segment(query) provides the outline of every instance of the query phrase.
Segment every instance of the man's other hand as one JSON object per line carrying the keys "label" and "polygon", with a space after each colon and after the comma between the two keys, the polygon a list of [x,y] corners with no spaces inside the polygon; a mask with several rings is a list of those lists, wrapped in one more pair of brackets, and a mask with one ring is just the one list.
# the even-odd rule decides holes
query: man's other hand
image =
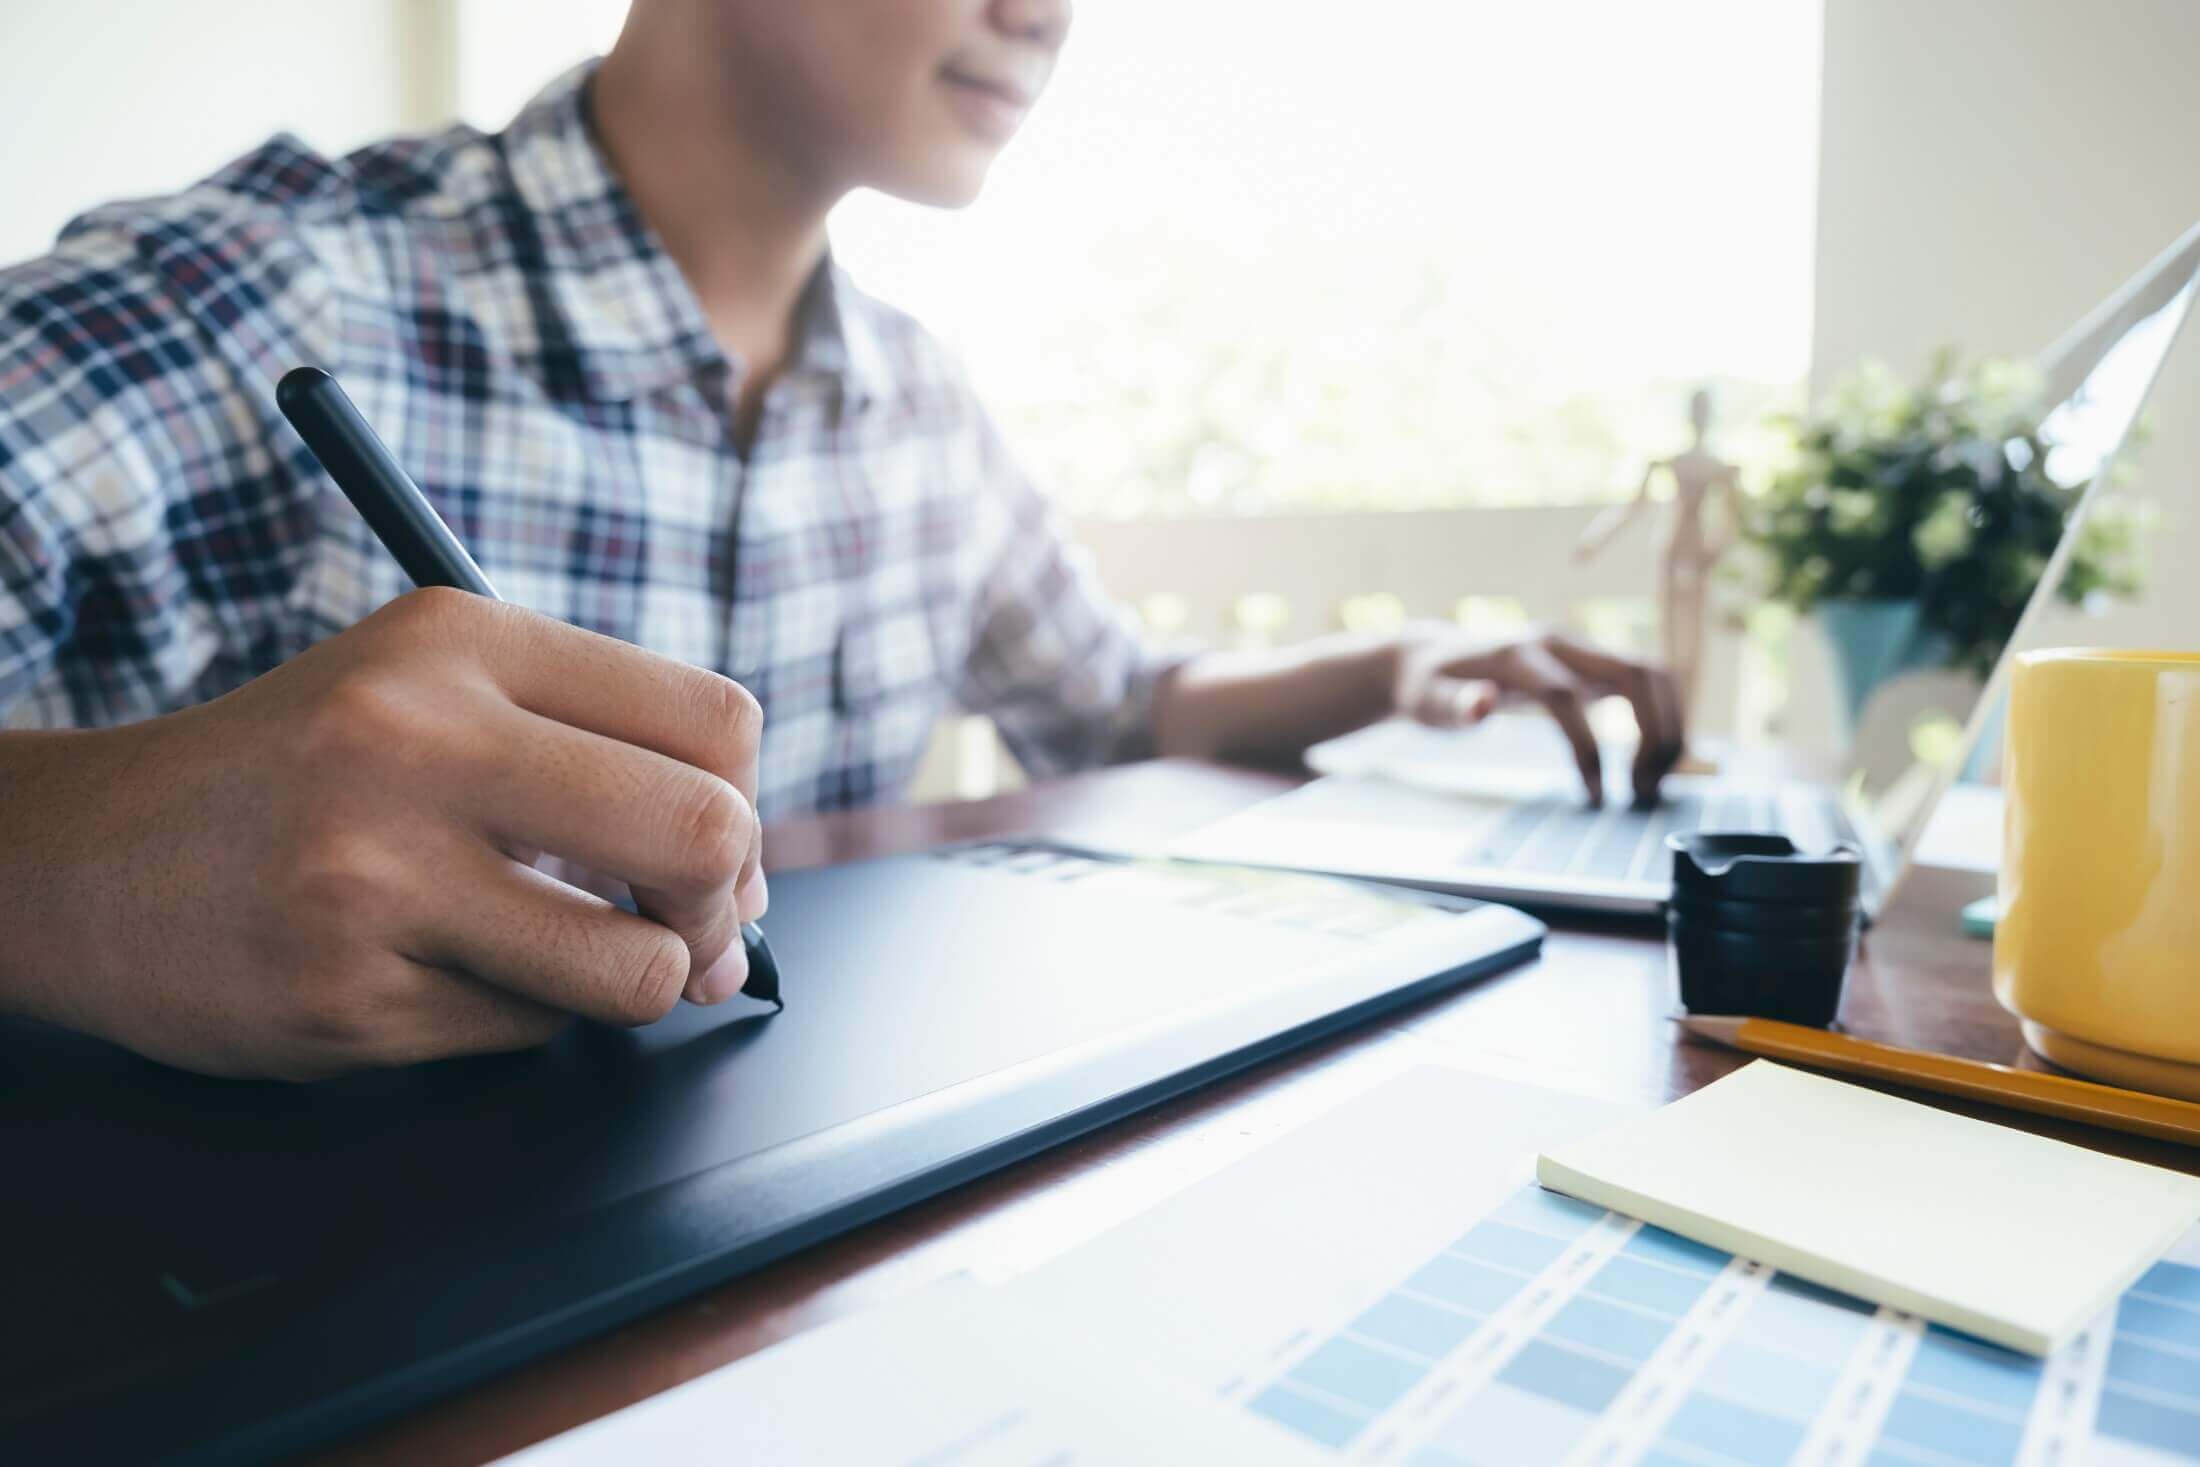
{"label": "man's other hand", "polygon": [[1594,648],[1562,634],[1541,633],[1499,642],[1475,641],[1444,629],[1413,633],[1398,660],[1396,707],[1401,713],[1436,727],[1469,727],[1508,703],[1534,702],[1546,710],[1566,736],[1592,805],[1602,803],[1604,783],[1600,752],[1587,717],[1587,705],[1610,694],[1627,698],[1642,734],[1631,773],[1637,803],[1655,803],[1660,781],[1681,757],[1684,747],[1683,711],[1675,682],[1665,669]]}

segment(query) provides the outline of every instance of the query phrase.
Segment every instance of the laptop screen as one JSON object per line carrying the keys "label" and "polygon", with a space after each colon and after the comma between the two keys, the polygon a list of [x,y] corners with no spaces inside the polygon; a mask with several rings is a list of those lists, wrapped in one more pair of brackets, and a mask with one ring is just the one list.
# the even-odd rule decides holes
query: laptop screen
{"label": "laptop screen", "polygon": [[[1947,621],[1951,595],[1967,601],[1952,610],[1975,632],[1972,647],[1985,646],[1992,670],[1969,697],[1940,688],[1945,734],[1932,735],[1929,711],[1909,710],[1911,722],[1876,732],[1908,737],[1900,759],[1859,744],[1851,789],[1869,790],[1874,824],[1907,850],[1946,785],[1954,779],[1991,780],[1999,769],[2001,712],[2011,651],[2047,645],[2125,641],[2176,642],[2179,634],[2146,615],[2145,587],[2104,587],[2099,574],[2120,551],[2108,534],[2134,535],[2140,521],[2128,518],[2113,527],[2097,512],[2105,492],[2116,488],[2115,468],[2191,307],[2200,273],[2200,231],[2195,229],[2093,312],[2045,354],[2041,369],[2048,408],[2035,431],[2005,440],[1998,461],[1981,473],[1982,494],[2014,495],[2030,514],[2060,514],[2052,551],[1964,557],[1951,570],[1971,579],[1968,585],[1926,582],[1918,596],[1944,598],[1935,620]],[[2120,593],[2140,598],[2121,615],[2111,614]]]}

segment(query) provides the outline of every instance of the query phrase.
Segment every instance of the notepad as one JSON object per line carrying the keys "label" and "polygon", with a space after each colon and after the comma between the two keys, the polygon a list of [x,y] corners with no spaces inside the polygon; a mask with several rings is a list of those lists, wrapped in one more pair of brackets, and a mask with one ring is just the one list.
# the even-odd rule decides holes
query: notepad
{"label": "notepad", "polygon": [[1872,1302],[1897,1308],[2014,1349],[2043,1355],[2073,1337],[2200,1217],[2200,1180],[1958,1115],[1760,1060],[1668,1106],[1540,1155],[1536,1173],[1542,1185]]}

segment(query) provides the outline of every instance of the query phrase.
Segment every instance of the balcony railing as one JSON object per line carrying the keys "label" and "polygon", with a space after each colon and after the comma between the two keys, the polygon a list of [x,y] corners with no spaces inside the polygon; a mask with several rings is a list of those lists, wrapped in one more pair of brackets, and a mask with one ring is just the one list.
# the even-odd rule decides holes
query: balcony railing
{"label": "balcony railing", "polygon": [[[1275,645],[1346,627],[1370,630],[1422,617],[1458,621],[1474,635],[1497,637],[1536,625],[1565,627],[1646,656],[1656,651],[1657,544],[1647,525],[1623,536],[1588,564],[1575,560],[1573,546],[1598,509],[1597,505],[1134,521],[1084,520],[1072,526],[1111,592],[1133,607],[1154,634],[1224,645]],[[1697,728],[1712,738],[1758,734],[1781,690],[1739,627],[1732,593],[1715,588],[1695,718]],[[981,796],[1015,781],[1014,768],[983,721],[959,716],[944,720],[918,780],[918,799]]]}

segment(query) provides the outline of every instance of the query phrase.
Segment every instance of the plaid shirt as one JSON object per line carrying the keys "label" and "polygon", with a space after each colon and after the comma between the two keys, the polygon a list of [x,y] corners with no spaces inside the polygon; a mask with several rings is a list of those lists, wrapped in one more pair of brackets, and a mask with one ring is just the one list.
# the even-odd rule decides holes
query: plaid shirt
{"label": "plaid shirt", "polygon": [[769,388],[749,454],[734,451],[730,407],[739,369],[714,341],[694,297],[592,142],[584,67],[552,84],[498,135],[462,127],[327,159],[282,136],[176,197],[104,207],[72,224],[52,254],[0,272],[0,727],[113,725],[226,693],[403,592],[404,577],[274,409],[275,380],[302,362],[332,369],[510,600],[737,678],[765,708],[760,806],[767,816],[869,803],[900,791],[947,701],[991,715],[1025,767],[1042,774],[1139,751],[1158,671],[1031,484],[1014,468],[961,372],[913,320],[859,293],[829,261],[804,295],[790,364]]}

